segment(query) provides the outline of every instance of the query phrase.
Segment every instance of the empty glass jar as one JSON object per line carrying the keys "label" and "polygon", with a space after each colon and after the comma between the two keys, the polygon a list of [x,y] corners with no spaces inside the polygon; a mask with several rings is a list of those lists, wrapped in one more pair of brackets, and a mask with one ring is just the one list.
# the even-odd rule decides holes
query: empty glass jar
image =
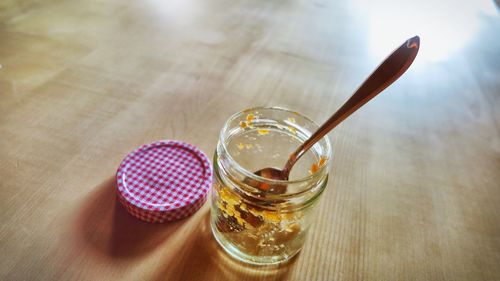
{"label": "empty glass jar", "polygon": [[235,114],[228,120],[222,129],[214,158],[214,174],[215,178],[212,193],[211,227],[216,240],[230,255],[242,261],[254,264],[272,264],[286,261],[298,253],[304,244],[306,234],[313,220],[314,207],[327,184],[331,154],[330,141],[325,137],[313,146],[293,167],[288,181],[280,181],[259,177],[253,173],[265,167],[283,168],[290,154],[314,132],[318,127],[314,122],[296,112],[278,108],[253,108]]}

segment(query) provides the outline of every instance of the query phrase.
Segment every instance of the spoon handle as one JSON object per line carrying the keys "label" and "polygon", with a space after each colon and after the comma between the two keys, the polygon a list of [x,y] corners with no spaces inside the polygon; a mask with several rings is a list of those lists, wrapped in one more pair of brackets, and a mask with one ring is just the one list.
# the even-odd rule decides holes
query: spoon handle
{"label": "spoon handle", "polygon": [[407,70],[414,60],[420,47],[420,38],[416,36],[409,39],[404,43],[385,59],[363,83],[351,97],[307,140],[291,155],[283,170],[284,174],[288,175],[292,167],[298,159],[318,141],[326,135],[331,130],[366,103],[394,82]]}

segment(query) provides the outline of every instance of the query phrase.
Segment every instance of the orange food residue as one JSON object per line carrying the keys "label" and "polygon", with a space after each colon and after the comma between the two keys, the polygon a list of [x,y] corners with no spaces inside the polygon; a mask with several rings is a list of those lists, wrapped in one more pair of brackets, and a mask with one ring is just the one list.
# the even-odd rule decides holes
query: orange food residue
{"label": "orange food residue", "polygon": [[269,130],[267,129],[259,129],[258,132],[260,135],[265,135],[269,133]]}
{"label": "orange food residue", "polygon": [[326,163],[328,159],[327,157],[323,156],[321,156],[318,162],[319,163],[314,163],[312,164],[309,172],[312,174],[316,173],[319,169],[319,168],[323,167]]}
{"label": "orange food residue", "polygon": [[322,156],[321,156],[319,160],[319,166],[321,167],[325,165],[328,159],[326,158],[328,157]]}
{"label": "orange food residue", "polygon": [[310,171],[308,171],[312,174],[316,173],[317,172],[319,168],[318,164],[314,163],[311,165]]}
{"label": "orange food residue", "polygon": [[245,148],[245,145],[243,143],[239,143],[238,145],[238,149],[241,150]]}

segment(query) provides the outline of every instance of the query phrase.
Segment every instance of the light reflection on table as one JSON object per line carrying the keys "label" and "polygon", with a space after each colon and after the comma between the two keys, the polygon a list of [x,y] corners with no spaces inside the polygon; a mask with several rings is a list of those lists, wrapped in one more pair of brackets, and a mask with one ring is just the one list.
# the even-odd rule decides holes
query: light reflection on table
{"label": "light reflection on table", "polygon": [[493,1],[487,0],[478,0],[460,1],[446,0],[434,1],[430,0],[416,1],[407,1],[389,0],[375,1],[355,0],[352,4],[366,22],[366,26],[368,34],[368,44],[375,57],[384,57],[400,42],[414,35],[420,35],[422,39],[422,45],[417,62],[421,63],[442,61],[447,59],[466,45],[480,28],[480,17],[490,17],[498,15],[498,11]]}

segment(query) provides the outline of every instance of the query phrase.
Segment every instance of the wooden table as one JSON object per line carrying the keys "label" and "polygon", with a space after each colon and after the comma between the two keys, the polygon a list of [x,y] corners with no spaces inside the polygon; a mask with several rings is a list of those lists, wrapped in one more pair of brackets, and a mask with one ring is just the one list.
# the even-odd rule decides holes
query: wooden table
{"label": "wooden table", "polygon": [[[378,1],[378,5],[356,1],[145,0],[33,1],[4,0],[0,4],[0,280],[381,280],[500,280],[500,36],[500,20],[494,2],[484,0],[433,4],[429,1]],[[192,143],[212,156],[221,126],[231,113],[257,105],[276,105],[296,110],[319,122],[326,119],[393,48],[417,33],[422,37],[422,50],[409,72],[381,95],[331,133],[334,155],[330,184],[321,201],[316,222],[300,255],[287,265],[259,268],[233,262],[215,243],[208,228],[208,203],[191,218],[162,225],[146,224],[129,216],[115,201],[113,176],[123,156],[139,145],[161,139],[177,139]]]}

